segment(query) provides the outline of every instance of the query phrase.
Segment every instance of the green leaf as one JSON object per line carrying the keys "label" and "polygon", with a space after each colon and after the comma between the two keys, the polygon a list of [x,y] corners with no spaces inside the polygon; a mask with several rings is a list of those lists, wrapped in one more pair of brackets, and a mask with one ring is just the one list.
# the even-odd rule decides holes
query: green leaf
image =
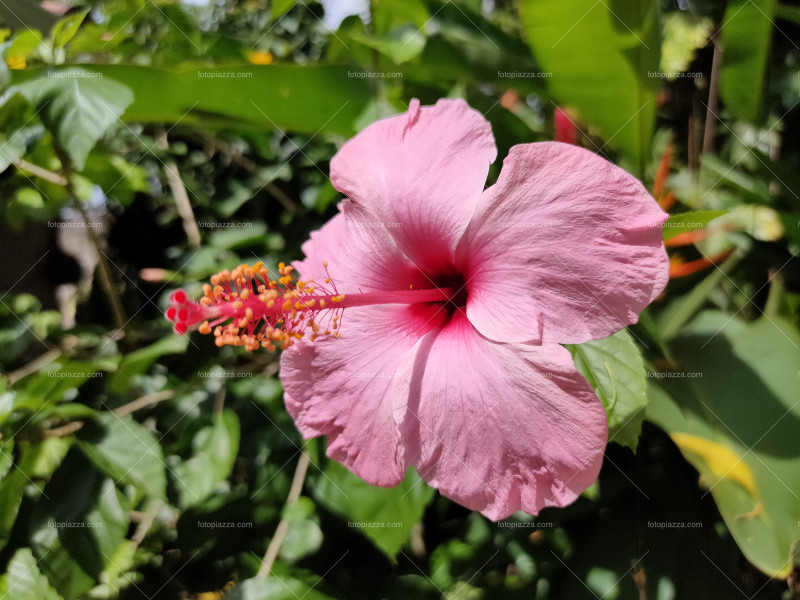
{"label": "green leaf", "polygon": [[172,472],[176,481],[176,489],[179,498],[178,505],[183,508],[199,504],[209,496],[230,474],[238,452],[240,436],[240,427],[238,417],[231,410],[225,410],[219,415],[215,415],[213,425],[202,429],[197,433],[193,441],[194,456],[177,464]]}
{"label": "green leaf", "polygon": [[657,319],[657,325],[663,339],[668,340],[678,334],[681,329],[704,305],[708,298],[717,287],[721,284],[740,261],[742,257],[740,253],[734,253],[729,259],[709,273],[700,283],[692,288],[690,292],[674,299],[662,312]]}
{"label": "green leaf", "polygon": [[53,46],[56,48],[63,48],[75,36],[88,13],[90,9],[87,8],[58,21],[53,28],[52,32]]}
{"label": "green leaf", "polygon": [[280,18],[287,12],[297,4],[297,0],[274,0],[271,4],[270,20],[274,21]]}
{"label": "green leaf", "polygon": [[309,498],[301,497],[294,503],[285,508],[282,515],[288,524],[287,532],[280,549],[280,554],[283,559],[290,562],[294,562],[308,555],[315,553],[321,546],[323,539],[323,533],[318,524],[318,520],[314,514],[315,505]]}
{"label": "green leaf", "polygon": [[261,222],[250,223],[251,227],[231,228],[226,228],[215,231],[209,236],[209,244],[218,248],[225,249],[233,249],[251,246],[263,241],[264,236],[267,234],[267,226]]}
{"label": "green leaf", "polygon": [[734,118],[756,123],[761,115],[761,104],[765,83],[766,68],[777,0],[731,0],[727,5],[721,28],[721,40],[723,55],[720,73],[720,94],[727,109]]}
{"label": "green leaf", "polygon": [[665,241],[682,233],[705,228],[713,220],[723,215],[727,214],[727,211],[699,211],[676,214],[670,216],[663,226],[663,237]]}
{"label": "green leaf", "polygon": [[133,376],[144,374],[153,362],[164,355],[185,353],[189,341],[188,336],[182,335],[167,335],[167,336],[148,346],[129,353],[120,362],[118,370],[111,377],[110,386],[111,390],[117,393],[126,393],[130,388]]}
{"label": "green leaf", "polygon": [[798,366],[800,362],[800,331],[778,317],[746,323],[723,312],[709,311],[699,315],[672,344],[677,371],[665,373],[660,382],[662,387],[651,386],[647,418],[667,431],[688,461],[700,472],[704,486],[709,488],[728,527],[745,556],[757,567],[771,577],[785,578],[793,569],[793,548],[800,540],[800,501],[796,492],[800,489],[800,445],[800,416]]}
{"label": "green leaf", "polygon": [[331,600],[329,596],[325,595],[294,578],[280,574],[272,573],[268,579],[248,579],[238,583],[234,589],[225,596],[225,600],[296,600],[300,598],[307,600]]}
{"label": "green leaf", "polygon": [[165,466],[162,449],[154,435],[130,417],[120,417],[113,413],[106,413],[87,423],[77,434],[78,445],[85,455],[101,469],[116,480],[132,485],[143,493],[155,498],[166,499],[166,485]]}
{"label": "green leaf", "polygon": [[4,132],[0,134],[0,172],[4,171],[12,164],[21,158],[25,154],[26,148],[26,137],[24,129],[19,129],[10,134]]}
{"label": "green leaf", "polygon": [[116,487],[114,482],[98,470],[79,452],[70,452],[46,487],[31,516],[30,537],[35,556],[40,559],[40,567],[51,583],[66,600],[85,598],[88,591],[97,585],[102,573],[106,572],[113,558],[125,544],[130,522],[130,500]]}
{"label": "green leaf", "polygon": [[434,490],[425,484],[413,469],[409,469],[403,482],[392,488],[375,487],[367,483],[336,462],[331,460],[314,487],[314,496],[317,502],[348,521],[348,526],[363,533],[390,558],[394,558],[406,542],[413,526],[419,522],[427,505],[434,496]]}
{"label": "green leaf", "polygon": [[379,52],[396,64],[404,63],[419,55],[425,47],[426,37],[416,25],[408,24],[399,27],[385,36],[380,37],[354,32],[348,34],[351,39]]}
{"label": "green leaf", "polygon": [[87,156],[95,144],[118,119],[133,100],[132,92],[128,87],[110,79],[99,77],[81,68],[48,72],[48,75],[11,87],[9,93],[20,93],[40,110],[42,120],[79,170],[83,169]]}
{"label": "green leaf", "polygon": [[[353,75],[353,67],[280,65],[192,69],[184,71],[172,71],[132,65],[81,65],[102,75],[102,79],[87,80],[95,83],[100,82],[110,85],[119,83],[133,91],[133,99],[122,117],[126,123],[176,123],[206,127],[235,125],[255,131],[278,128],[312,135],[327,131],[351,136],[355,131],[354,123],[371,98],[370,82]],[[44,75],[41,70],[13,71],[13,81]]]}
{"label": "green leaf", "polygon": [[56,590],[51,587],[49,582],[38,568],[38,562],[29,548],[22,548],[16,552],[8,565],[6,574],[0,584],[0,592],[5,597],[16,600],[63,600]]}
{"label": "green leaf", "polygon": [[660,38],[659,6],[656,0],[619,0],[607,3],[584,0],[565,2],[561,0],[519,0],[519,10],[524,33],[536,59],[543,71],[553,73],[545,82],[557,102],[577,111],[581,121],[596,128],[611,147],[620,149],[642,171],[645,158],[649,152],[660,79],[652,75],[659,70]]}
{"label": "green leaf", "polygon": [[586,342],[582,344],[565,346],[571,353],[577,370],[584,376],[593,388],[602,402],[607,414],[609,426],[609,441],[614,441],[635,451],[644,417],[643,409],[647,402],[647,375],[641,353],[629,332],[625,329],[607,338]]}

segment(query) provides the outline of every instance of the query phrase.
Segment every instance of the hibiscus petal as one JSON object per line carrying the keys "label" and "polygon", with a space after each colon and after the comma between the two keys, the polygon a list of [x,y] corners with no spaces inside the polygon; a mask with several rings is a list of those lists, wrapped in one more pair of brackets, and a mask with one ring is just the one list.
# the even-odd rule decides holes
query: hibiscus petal
{"label": "hibiscus petal", "polygon": [[393,486],[403,480],[406,466],[398,428],[393,417],[393,399],[389,392],[403,357],[426,332],[440,324],[446,315],[433,305],[393,306],[349,308],[342,318],[341,338],[323,337],[314,342],[300,340],[283,353],[281,359],[281,380],[284,386],[286,407],[304,438],[328,435],[328,456],[340,462],[370,484],[382,486]]}
{"label": "hibiscus petal", "polygon": [[662,238],[661,225],[668,217],[634,177],[592,152],[562,143],[549,142],[514,146],[506,158],[498,182],[485,192],[459,248],[459,264],[468,282],[467,315],[480,333],[498,341],[579,343],[592,339],[601,339],[637,321],[639,313],[662,292],[668,280],[668,261]]}
{"label": "hibiscus petal", "polygon": [[568,350],[557,344],[532,345],[495,343],[478,334],[463,313],[457,312],[447,324],[425,336],[400,366],[395,393],[395,413],[408,463],[415,466],[423,479],[446,496],[497,521],[520,509],[535,515],[544,507],[568,505],[597,478],[607,438],[607,422],[604,409],[586,380],[577,373]]}
{"label": "hibiscus petal", "polygon": [[345,144],[331,161],[330,169],[332,185],[369,213],[376,225],[382,224],[395,239],[400,250],[428,275],[447,274],[452,270],[453,254],[483,191],[490,164],[495,160],[497,152],[490,125],[483,116],[461,100],[441,100],[433,107],[420,107],[418,100],[413,100],[407,113],[376,122]]}
{"label": "hibiscus petal", "polygon": [[[364,209],[347,200],[338,205],[340,212],[318,230],[311,233],[310,239],[302,245],[306,259],[292,263],[303,279],[313,278],[319,285],[329,276],[340,292],[351,293],[362,291],[417,289],[431,287],[428,279],[397,248],[394,240],[384,228],[367,226],[375,218],[369,216]],[[328,263],[327,274],[323,265],[324,261]]]}

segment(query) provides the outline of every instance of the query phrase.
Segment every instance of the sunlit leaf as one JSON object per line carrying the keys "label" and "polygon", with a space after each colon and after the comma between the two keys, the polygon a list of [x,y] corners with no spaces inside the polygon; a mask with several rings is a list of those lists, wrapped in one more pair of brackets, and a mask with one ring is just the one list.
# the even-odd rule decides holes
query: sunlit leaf
{"label": "sunlit leaf", "polygon": [[434,490],[426,485],[415,471],[409,470],[404,481],[396,487],[386,488],[372,486],[359,478],[338,463],[331,461],[315,485],[314,496],[318,503],[348,520],[348,526],[358,530],[366,536],[389,557],[394,558],[408,539],[412,528],[421,518],[425,508],[434,496]]}
{"label": "sunlit leaf", "polygon": [[89,153],[95,144],[118,119],[133,100],[133,96],[129,88],[109,78],[100,77],[81,69],[71,69],[55,72],[50,76],[25,82],[11,88],[10,93],[19,93],[39,108],[42,120],[53,133],[78,170],[82,169]]}
{"label": "sunlit leaf", "polygon": [[647,377],[641,353],[628,330],[621,331],[605,339],[586,342],[578,345],[566,345],[571,353],[577,369],[589,382],[602,402],[607,414],[609,425],[609,439],[635,450],[641,429],[641,423],[644,418],[643,409],[647,402]]}
{"label": "sunlit leaf", "polygon": [[764,318],[749,324],[721,312],[705,312],[698,316],[673,342],[675,370],[664,373],[660,381],[662,387],[651,386],[647,417],[667,431],[690,463],[700,472],[702,484],[710,490],[727,525],[745,556],[757,567],[772,577],[785,578],[793,568],[793,548],[800,540],[800,500],[797,493],[800,488],[800,447],[796,442],[800,433],[800,413],[798,371],[800,360],[800,331],[780,318]]}

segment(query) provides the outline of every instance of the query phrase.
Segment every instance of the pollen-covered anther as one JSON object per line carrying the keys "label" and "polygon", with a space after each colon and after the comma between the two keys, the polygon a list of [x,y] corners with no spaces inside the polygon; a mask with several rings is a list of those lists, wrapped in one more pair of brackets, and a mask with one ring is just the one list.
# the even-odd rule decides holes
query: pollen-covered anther
{"label": "pollen-covered anther", "polygon": [[[242,347],[249,351],[264,348],[271,352],[278,348],[285,349],[296,340],[303,339],[306,328],[314,332],[310,339],[317,339],[321,328],[313,319],[322,311],[331,311],[330,301],[340,303],[345,296],[338,294],[334,284],[332,291],[324,287],[319,288],[320,296],[314,296],[316,290],[312,280],[303,281],[295,280],[293,267],[280,263],[277,278],[271,278],[268,270],[259,262],[252,266],[242,264],[231,270],[224,270],[210,277],[210,283],[202,286],[203,295],[197,302],[190,300],[183,290],[175,291],[170,298],[170,306],[166,312],[167,319],[172,322],[176,333],[183,334],[195,328],[202,334],[214,334],[216,346],[230,345]],[[343,307],[337,306],[334,310],[333,330]]]}

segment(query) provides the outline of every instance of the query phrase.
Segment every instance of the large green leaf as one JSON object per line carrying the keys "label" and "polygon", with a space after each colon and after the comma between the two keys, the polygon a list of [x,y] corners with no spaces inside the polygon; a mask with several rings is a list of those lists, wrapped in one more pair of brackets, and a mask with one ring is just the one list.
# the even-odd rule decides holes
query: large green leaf
{"label": "large green leaf", "polygon": [[199,504],[211,494],[219,484],[229,476],[238,452],[240,436],[240,427],[238,417],[231,410],[226,410],[215,416],[213,425],[202,429],[197,433],[193,441],[194,456],[177,464],[172,472],[176,481],[176,491],[179,497],[178,504],[181,508]]}
{"label": "large green leaf", "polygon": [[643,409],[647,402],[647,377],[641,353],[627,329],[601,340],[596,340],[577,345],[567,345],[577,369],[589,382],[602,402],[607,414],[609,426],[609,441],[614,441],[635,450],[641,429],[641,423],[644,418]]}
{"label": "large green leaf", "polygon": [[[103,76],[89,81],[109,84],[120,83],[133,91],[133,101],[122,116],[125,123],[176,123],[209,126],[215,124],[262,130],[278,128],[312,135],[322,131],[351,135],[355,132],[354,123],[369,101],[371,92],[368,81],[359,77],[352,67],[279,65],[208,68],[174,71],[131,65],[84,65],[88,69]],[[44,75],[40,69],[11,74],[17,80]]]}
{"label": "large green leaf", "polygon": [[709,488],[726,523],[745,556],[756,566],[770,576],[785,578],[792,570],[793,545],[800,542],[800,497],[800,470],[796,467],[800,461],[800,381],[797,376],[800,359],[800,332],[790,324],[779,319],[764,318],[749,324],[721,312],[708,311],[699,315],[673,342],[676,369],[660,380],[664,389],[652,385],[646,416],[668,432],[689,462],[700,472],[704,484]]}
{"label": "large green leaf", "polygon": [[37,565],[37,561],[29,548],[22,548],[16,552],[7,567],[7,573],[0,581],[0,593],[2,597],[17,600],[63,600],[57,591],[51,587],[46,577],[42,574]]}
{"label": "large green leaf", "polygon": [[131,90],[124,85],[109,78],[99,77],[85,70],[75,68],[50,72],[46,75],[40,72],[41,77],[20,84],[10,89],[10,93],[19,93],[39,108],[42,120],[53,133],[78,170],[82,169],[89,153],[95,144],[118,119],[133,100]]}
{"label": "large green leaf", "polygon": [[130,501],[116,486],[114,482],[97,469],[78,452],[71,452],[66,458],[61,468],[56,471],[31,515],[30,537],[34,554],[40,561],[40,567],[51,583],[66,600],[75,600],[86,597],[86,593],[97,584],[103,574],[113,567],[112,562],[119,559],[120,549],[128,545],[126,538],[130,524]]}
{"label": "large green leaf", "polygon": [[643,170],[643,161],[648,152],[656,107],[656,95],[659,88],[660,30],[658,1],[652,0],[620,0],[605,2],[590,0],[519,0],[519,9],[524,31],[535,58],[543,71],[553,73],[546,81],[550,92],[558,102],[576,111],[585,124],[596,127],[609,146],[621,150],[639,170]]}
{"label": "large green leaf", "polygon": [[721,29],[721,41],[723,52],[723,58],[720,76],[720,94],[728,110],[734,118],[755,122],[759,119],[772,29],[777,4],[776,0],[733,0],[728,2]]}
{"label": "large green leaf", "polygon": [[314,496],[318,503],[348,520],[348,525],[361,531],[392,559],[406,542],[413,526],[419,522],[426,506],[434,496],[434,490],[425,484],[414,470],[409,470],[403,482],[392,488],[375,487],[365,482],[338,463],[331,460],[314,487]]}
{"label": "large green leaf", "polygon": [[166,485],[165,466],[162,449],[154,435],[130,417],[120,417],[112,413],[105,413],[85,425],[77,434],[79,447],[97,466],[116,480],[133,485],[143,493],[156,498],[166,498]]}

